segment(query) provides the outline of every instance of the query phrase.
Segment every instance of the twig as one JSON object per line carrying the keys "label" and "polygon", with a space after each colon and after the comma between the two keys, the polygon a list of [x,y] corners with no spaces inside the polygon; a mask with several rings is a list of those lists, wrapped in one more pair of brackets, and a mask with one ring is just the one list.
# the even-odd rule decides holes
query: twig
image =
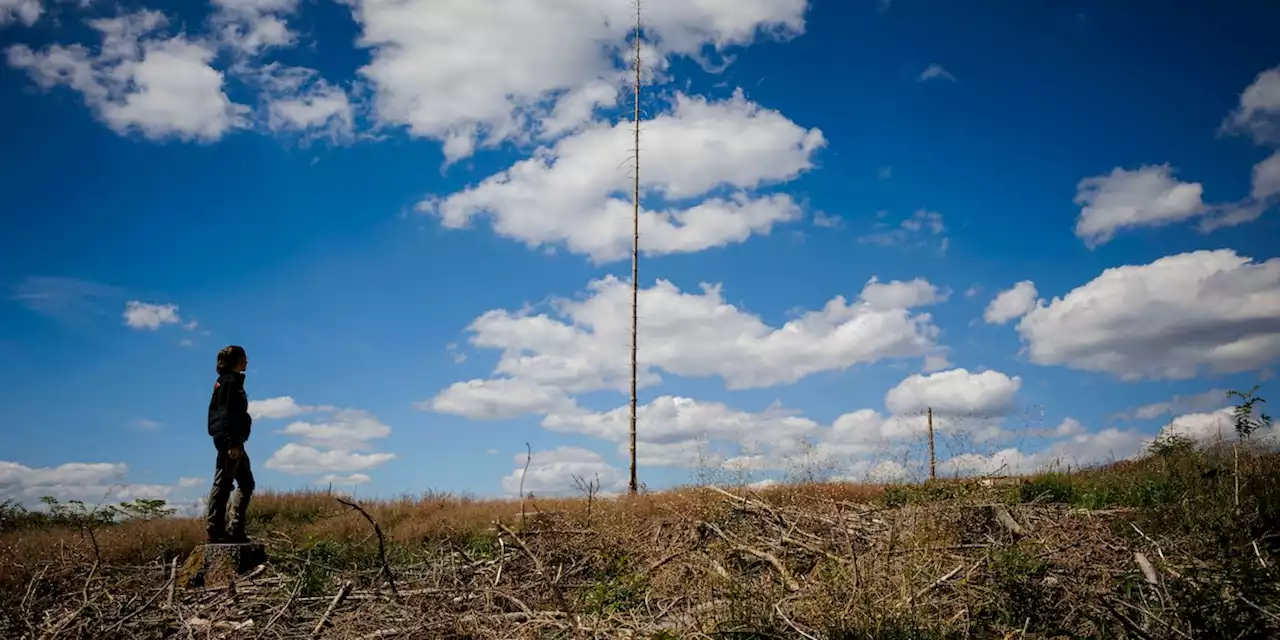
{"label": "twig", "polygon": [[513,595],[500,590],[494,590],[493,593],[497,595],[501,596],[514,604],[521,609],[521,612],[532,615],[533,611],[520,599]]}
{"label": "twig", "polygon": [[330,603],[328,607],[312,631],[312,637],[318,637],[324,628],[333,612],[342,602],[352,588],[352,581],[345,581],[341,586],[339,590]]}
{"label": "twig", "polygon": [[1276,622],[1280,622],[1280,617],[1273,613],[1254,603],[1242,596],[1238,596],[1243,602],[1261,613]]}
{"label": "twig", "polygon": [[926,594],[926,593],[942,584],[953,577],[961,571],[966,565],[962,564],[957,566],[928,585],[915,594],[913,599],[917,600]]}
{"label": "twig", "polygon": [[1158,555],[1160,555],[1162,561],[1167,561],[1159,545],[1144,532],[1140,529],[1133,522],[1129,522],[1130,526],[1142,537],[1152,544],[1156,548]]}
{"label": "twig", "polygon": [[672,553],[648,565],[644,570],[640,572],[640,575],[646,575],[676,558],[688,552],[685,550],[681,550]]}
{"label": "twig", "polygon": [[708,522],[702,523],[731,545],[734,550],[754,556],[768,562],[778,572],[786,587],[791,591],[800,591],[800,586],[786,567],[777,557],[769,553],[740,543],[731,538],[715,525]]}
{"label": "twig", "polygon": [[1144,640],[1153,640],[1151,636],[1136,623],[1121,613],[1112,605],[1109,602],[1106,610],[1115,618],[1132,634]]}
{"label": "twig", "polygon": [[499,535],[498,540],[500,547],[500,551],[499,564],[493,582],[493,586],[497,586],[501,579],[503,570],[505,565],[506,547],[505,543]]}
{"label": "twig", "polygon": [[1190,636],[1176,627],[1150,612],[1133,604],[1117,598],[1112,598],[1109,600],[1113,603],[1122,605],[1142,614],[1146,617],[1157,622],[1179,636],[1188,640],[1192,640]]}
{"label": "twig", "polygon": [[177,581],[177,563],[178,559],[176,555],[171,561],[170,572],[168,587],[168,593],[166,605],[168,607],[172,607],[175,597]]}
{"label": "twig", "polygon": [[379,547],[379,556],[382,567],[382,571],[386,578],[392,593],[393,597],[398,597],[398,593],[393,574],[387,559],[385,547],[385,541],[383,533],[377,521],[362,507],[357,503],[348,501],[341,498],[334,498],[340,503],[358,512],[371,524],[378,539]]}
{"label": "twig", "polygon": [[566,613],[570,612],[570,608],[564,595],[559,586],[555,581],[548,577],[540,560],[525,543],[520,537],[503,524],[499,522],[497,525],[504,533],[511,536],[517,544],[533,562],[535,566],[535,570],[547,583],[550,588],[558,606]]}
{"label": "twig", "polygon": [[530,444],[526,441],[526,461],[520,479],[518,491],[520,495],[521,517],[520,525],[522,530],[526,528],[526,496],[523,489],[524,483],[532,457],[531,448]]}
{"label": "twig", "polygon": [[258,635],[257,638],[261,639],[266,633],[292,604],[300,591],[305,581],[305,571],[304,575],[300,575],[292,592],[287,600],[276,612],[264,627]]}
{"label": "twig", "polygon": [[774,604],[774,609],[777,614],[785,624],[798,634],[808,640],[819,640],[818,638],[811,634],[804,631],[784,614],[780,606],[782,601]]}
{"label": "twig", "polygon": [[113,632],[121,627],[128,621],[148,609],[166,589],[163,587],[154,593],[150,599],[139,608],[117,621],[113,626],[102,633],[103,636],[108,636]]}

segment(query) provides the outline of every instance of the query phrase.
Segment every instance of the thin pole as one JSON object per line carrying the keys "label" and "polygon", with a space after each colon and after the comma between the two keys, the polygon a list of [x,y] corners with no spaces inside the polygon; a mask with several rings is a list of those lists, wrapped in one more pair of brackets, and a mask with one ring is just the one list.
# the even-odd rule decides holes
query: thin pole
{"label": "thin pole", "polygon": [[638,493],[636,438],[637,414],[637,384],[638,310],[638,272],[640,193],[639,162],[640,112],[639,104],[641,76],[640,1],[636,0],[635,52],[634,59],[635,75],[633,89],[634,93],[633,118],[633,237],[632,264],[631,331],[629,438],[630,463],[629,468],[629,494]]}
{"label": "thin pole", "polygon": [[932,408],[929,406],[927,415],[928,433],[929,457],[929,466],[930,480],[936,480],[935,452],[934,435]]}

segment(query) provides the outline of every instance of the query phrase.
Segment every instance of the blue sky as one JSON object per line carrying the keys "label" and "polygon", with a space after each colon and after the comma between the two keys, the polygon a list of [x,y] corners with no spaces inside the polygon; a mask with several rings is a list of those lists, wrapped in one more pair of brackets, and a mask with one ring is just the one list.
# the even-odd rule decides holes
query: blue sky
{"label": "blue sky", "polygon": [[[534,452],[524,488],[542,494],[569,491],[576,473],[614,490],[625,487],[630,245],[627,1],[580,0],[538,12],[515,0],[216,0],[210,4],[0,0],[0,146],[5,232],[0,235],[0,422],[8,432],[0,472],[0,497],[154,495],[189,502],[205,490],[214,454],[203,423],[217,349],[234,342],[250,352],[247,388],[257,417],[249,449],[260,487],[288,489],[337,479],[368,496],[443,490],[496,496],[517,491],[527,441]],[[1280,164],[1280,43],[1271,32],[1280,10],[1255,3],[1174,3],[1154,12],[1100,2],[945,4],[912,1],[652,0],[645,5],[642,176],[640,477],[651,489],[704,478],[780,479],[806,468],[849,479],[906,478],[917,472],[923,409],[934,406],[940,432],[960,442],[939,453],[947,472],[1007,471],[1133,456],[1163,428],[1206,438],[1222,424],[1223,391],[1267,380],[1280,353],[1280,264],[1276,251]]]}

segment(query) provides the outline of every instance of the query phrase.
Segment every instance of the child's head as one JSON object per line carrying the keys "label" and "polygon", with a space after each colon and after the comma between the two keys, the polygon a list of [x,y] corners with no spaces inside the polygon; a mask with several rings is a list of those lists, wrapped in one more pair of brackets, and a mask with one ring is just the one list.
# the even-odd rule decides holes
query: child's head
{"label": "child's head", "polygon": [[220,350],[217,356],[217,373],[220,375],[232,372],[244,372],[247,366],[247,356],[245,351],[242,347],[235,345],[230,345]]}

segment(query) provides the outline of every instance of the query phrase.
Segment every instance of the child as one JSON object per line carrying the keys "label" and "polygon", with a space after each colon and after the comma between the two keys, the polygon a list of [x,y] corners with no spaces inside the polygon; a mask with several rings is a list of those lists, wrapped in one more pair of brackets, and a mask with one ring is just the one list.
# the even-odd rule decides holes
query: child
{"label": "child", "polygon": [[[213,388],[208,417],[208,432],[217,451],[216,465],[206,515],[208,542],[213,543],[248,542],[245,529],[247,508],[255,486],[249,459],[244,450],[244,444],[249,438],[252,420],[248,410],[248,399],[244,387],[244,373],[247,367],[247,356],[243,347],[232,345],[224,348],[217,354],[217,371],[219,377]],[[238,498],[234,506],[229,529],[226,525],[227,504],[234,484],[238,486]]]}

